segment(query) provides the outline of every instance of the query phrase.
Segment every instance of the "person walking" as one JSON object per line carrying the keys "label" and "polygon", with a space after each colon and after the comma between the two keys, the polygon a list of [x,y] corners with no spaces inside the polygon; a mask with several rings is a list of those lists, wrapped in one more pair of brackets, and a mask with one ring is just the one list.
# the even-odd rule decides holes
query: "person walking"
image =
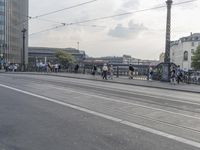
{"label": "person walking", "polygon": [[177,69],[176,73],[177,72],[176,76],[177,74],[177,84],[179,84],[182,80],[182,72],[180,68],[180,66],[178,66]]}
{"label": "person walking", "polygon": [[107,76],[108,70],[107,64],[104,64],[102,70],[103,71],[102,74],[103,79],[107,80]]}
{"label": "person walking", "polygon": [[57,63],[55,65],[55,73],[58,73],[58,69],[59,67]]}
{"label": "person walking", "polygon": [[48,62],[48,70],[47,68],[48,71],[47,72],[51,71],[49,72],[52,72],[52,66],[50,62]]}
{"label": "person walking", "polygon": [[176,72],[174,68],[173,68],[171,72],[171,79],[170,80],[171,84],[175,85],[176,83]]}
{"label": "person walking", "polygon": [[97,66],[95,64],[92,69],[92,74],[95,79],[95,76],[97,72]]}
{"label": "person walking", "polygon": [[152,81],[153,77],[153,70],[154,69],[150,68],[149,75],[149,81]]}
{"label": "person walking", "polygon": [[79,67],[79,66],[80,65],[76,64],[74,69],[75,73],[78,73]]}
{"label": "person walking", "polygon": [[133,75],[134,69],[132,65],[130,63],[129,68],[129,73],[128,71],[129,76],[129,79],[133,79]]}
{"label": "person walking", "polygon": [[113,76],[114,70],[112,65],[109,65],[108,68],[108,76],[109,74],[108,78],[112,80],[113,80]]}

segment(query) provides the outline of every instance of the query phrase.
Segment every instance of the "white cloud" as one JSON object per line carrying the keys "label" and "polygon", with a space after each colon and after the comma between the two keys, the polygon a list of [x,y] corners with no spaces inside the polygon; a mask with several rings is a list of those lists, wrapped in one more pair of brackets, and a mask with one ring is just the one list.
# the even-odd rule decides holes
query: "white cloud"
{"label": "white cloud", "polygon": [[126,8],[130,9],[137,8],[138,8],[139,4],[140,4],[139,1],[140,0],[124,0],[123,7]]}
{"label": "white cloud", "polygon": [[[30,37],[30,46],[71,47],[77,47],[77,41],[80,41],[80,48],[86,51],[89,56],[104,56],[109,55],[113,56],[115,55],[119,56],[125,54],[129,54],[135,57],[153,59],[158,58],[159,54],[164,50],[166,19],[166,8],[162,9],[142,12],[117,18],[92,22],[83,24],[84,26],[70,26],[66,28],[62,28],[43,33]],[[151,8],[155,6],[165,5],[165,1],[157,0],[99,0],[96,2],[86,6],[61,12],[56,14],[44,17],[44,19],[54,20],[55,21],[68,23],[112,15],[128,11],[132,11],[147,8]],[[191,32],[199,32],[200,21],[198,19],[200,12],[200,1],[195,1],[197,2],[172,7],[172,39],[177,39],[190,33]],[[72,0],[74,1],[66,0],[30,0],[30,15],[33,16],[39,15],[50,11],[63,8],[87,1],[89,0]],[[56,25],[55,23],[45,22],[37,20],[30,21],[30,33],[36,32],[50,27]],[[186,0],[174,0],[174,3],[184,1]],[[96,25],[101,27],[90,27],[90,25]]]}
{"label": "white cloud", "polygon": [[148,29],[145,27],[143,26],[145,25],[133,23],[133,21],[130,21],[128,24],[128,26],[123,26],[122,24],[118,24],[114,29],[110,29],[108,33],[108,35],[113,36],[111,37],[124,38],[137,37],[142,31]]}

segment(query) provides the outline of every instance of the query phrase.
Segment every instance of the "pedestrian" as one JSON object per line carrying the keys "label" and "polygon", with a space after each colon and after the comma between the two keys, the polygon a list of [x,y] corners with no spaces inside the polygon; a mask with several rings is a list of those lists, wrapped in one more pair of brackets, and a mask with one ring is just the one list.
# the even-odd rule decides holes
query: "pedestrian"
{"label": "pedestrian", "polygon": [[62,65],[58,64],[58,72],[62,71],[61,70],[61,66]]}
{"label": "pedestrian", "polygon": [[95,76],[97,72],[97,66],[95,64],[92,69],[92,74],[95,78]]}
{"label": "pedestrian", "polygon": [[112,80],[113,80],[113,74],[114,70],[112,65],[109,65],[108,68],[108,78]]}
{"label": "pedestrian", "polygon": [[58,73],[58,69],[59,67],[57,63],[55,65],[55,72]]}
{"label": "pedestrian", "polygon": [[134,69],[131,63],[129,66],[129,70],[128,75],[129,73],[129,79],[133,79],[133,75]]}
{"label": "pedestrian", "polygon": [[76,64],[74,69],[75,73],[78,73],[79,67],[79,66],[80,65]]}
{"label": "pedestrian", "polygon": [[104,64],[102,70],[103,71],[102,74],[103,79],[107,80],[107,76],[108,70],[107,64]]}
{"label": "pedestrian", "polygon": [[50,62],[48,62],[48,71],[49,69],[51,73],[52,71],[52,66]]}
{"label": "pedestrian", "polygon": [[171,72],[171,76],[170,80],[171,84],[175,85],[176,83],[176,72],[174,68],[173,69]]}
{"label": "pedestrian", "polygon": [[176,73],[177,77],[177,83],[178,85],[181,81],[182,83],[182,72],[179,65],[178,65]]}
{"label": "pedestrian", "polygon": [[154,69],[150,68],[149,75],[149,80],[152,81],[153,77],[153,70]]}

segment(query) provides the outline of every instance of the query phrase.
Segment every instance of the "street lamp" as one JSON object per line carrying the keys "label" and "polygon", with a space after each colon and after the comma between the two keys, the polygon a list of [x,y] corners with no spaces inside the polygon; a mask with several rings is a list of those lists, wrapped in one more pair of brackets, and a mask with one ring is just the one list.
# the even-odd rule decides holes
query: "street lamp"
{"label": "street lamp", "polygon": [[23,43],[22,56],[22,71],[25,71],[26,70],[25,59],[25,37],[26,39],[25,34],[27,30],[28,29],[23,28],[22,32],[23,34]]}

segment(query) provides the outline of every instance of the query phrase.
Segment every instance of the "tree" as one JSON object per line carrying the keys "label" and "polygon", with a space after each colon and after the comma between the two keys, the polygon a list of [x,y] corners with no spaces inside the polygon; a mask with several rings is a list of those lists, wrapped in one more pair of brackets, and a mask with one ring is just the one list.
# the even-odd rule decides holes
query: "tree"
{"label": "tree", "polygon": [[75,60],[73,56],[70,54],[66,52],[62,51],[57,51],[55,54],[55,56],[58,60],[61,65],[65,67],[69,67],[67,66],[74,64]]}
{"label": "tree", "polygon": [[200,70],[200,46],[198,46],[197,49],[193,54],[194,56],[192,58],[192,67],[196,70]]}

